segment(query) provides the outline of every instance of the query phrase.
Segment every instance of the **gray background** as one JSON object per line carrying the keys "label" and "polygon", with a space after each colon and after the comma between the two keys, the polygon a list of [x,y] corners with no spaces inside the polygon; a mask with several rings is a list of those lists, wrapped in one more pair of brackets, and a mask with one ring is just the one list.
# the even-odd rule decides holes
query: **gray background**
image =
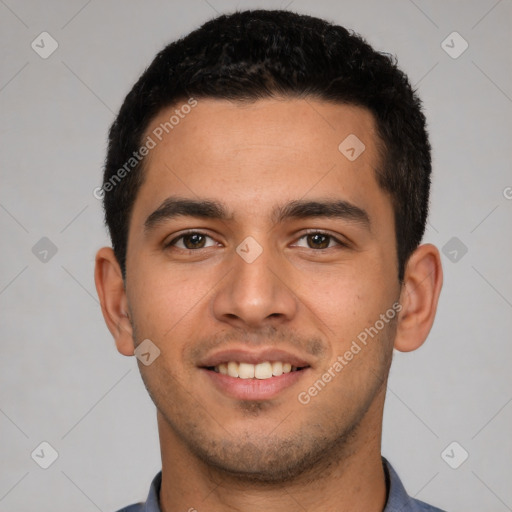
{"label": "gray background", "polygon": [[[108,127],[129,88],[161,47],[219,13],[247,7],[286,8],[324,17],[360,32],[378,49],[396,54],[424,101],[431,131],[434,166],[431,215],[426,239],[444,250],[445,281],[436,322],[427,343],[415,353],[396,354],[390,380],[384,421],[383,452],[399,472],[409,493],[451,511],[512,511],[512,396],[511,375],[512,289],[511,254],[512,173],[510,161],[512,96],[511,31],[511,0],[449,1],[251,1],[191,0],[186,2],[73,0],[65,2],[0,0],[0,141],[0,225],[2,242],[0,278],[1,338],[0,381],[0,511],[111,511],[145,498],[150,481],[161,467],[155,411],[140,378],[135,359],[120,356],[103,322],[93,282],[94,251],[109,242],[102,224],[101,206],[91,193],[100,183]],[[58,460],[43,470],[30,456],[43,440],[58,452]],[[440,44],[455,30],[470,44],[458,58],[451,58]],[[45,60],[30,45],[45,30],[60,46]],[[452,52],[461,51],[461,39],[447,39]],[[461,462],[464,448],[470,456],[457,470],[449,467]],[[452,441],[459,443],[448,455],[440,456]],[[47,237],[58,250],[53,253],[43,237]]]}

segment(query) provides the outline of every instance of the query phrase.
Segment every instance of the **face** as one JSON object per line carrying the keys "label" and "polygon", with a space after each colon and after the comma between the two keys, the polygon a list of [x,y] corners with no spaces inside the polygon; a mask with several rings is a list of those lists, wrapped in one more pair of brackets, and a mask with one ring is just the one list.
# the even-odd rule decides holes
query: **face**
{"label": "face", "polygon": [[[182,446],[193,457],[232,474],[270,481],[284,480],[345,450],[357,450],[380,432],[385,383],[390,365],[399,295],[393,212],[389,196],[378,186],[375,173],[379,164],[376,129],[372,115],[362,108],[313,100],[260,100],[250,105],[203,98],[160,140],[147,157],[143,182],[135,201],[129,229],[126,276],[126,295],[135,346],[148,338],[161,352],[148,367],[139,362],[142,378],[158,410],[160,428],[165,429],[167,442]],[[171,117],[176,107],[162,111],[149,128],[148,134]],[[356,159],[360,142],[338,146],[352,133],[366,148]]]}

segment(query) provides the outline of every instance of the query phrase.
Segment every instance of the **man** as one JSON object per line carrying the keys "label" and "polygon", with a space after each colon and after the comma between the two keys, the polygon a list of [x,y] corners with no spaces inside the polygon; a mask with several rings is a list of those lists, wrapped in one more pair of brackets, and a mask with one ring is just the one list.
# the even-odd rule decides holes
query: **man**
{"label": "man", "polygon": [[429,244],[420,245],[427,217],[431,167],[430,148],[419,101],[406,78],[389,56],[377,53],[358,36],[322,20],[285,11],[260,10],[220,16],[160,52],[129,93],[110,132],[103,186],[96,192],[102,197],[113,247],[99,250],[96,260],[96,284],[105,319],[121,354],[136,355],[144,383],[156,406],[163,468],[153,481],[147,502],[123,509],[127,511],[279,511],[286,510],[372,512],[440,510],[408,497],[393,467],[381,456],[381,430],[386,385],[393,350],[414,351],[424,342],[432,326],[443,279],[438,249]]}

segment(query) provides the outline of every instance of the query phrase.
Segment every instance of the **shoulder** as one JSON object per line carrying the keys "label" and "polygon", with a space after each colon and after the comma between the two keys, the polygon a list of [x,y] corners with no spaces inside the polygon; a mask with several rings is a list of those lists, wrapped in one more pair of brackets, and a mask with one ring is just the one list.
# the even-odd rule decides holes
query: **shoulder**
{"label": "shoulder", "polygon": [[382,458],[388,487],[388,500],[384,512],[446,512],[442,510],[412,497],[408,495],[398,475],[389,462],[384,458]]}
{"label": "shoulder", "polygon": [[133,504],[125,507],[117,511],[118,512],[144,512],[145,503],[137,503],[137,504]]}
{"label": "shoulder", "polygon": [[135,504],[124,507],[120,510],[116,511],[119,512],[144,512],[144,503],[135,503]]}
{"label": "shoulder", "polygon": [[159,499],[159,495],[161,484],[162,471],[160,471],[154,478],[151,484],[148,495],[146,501],[130,505],[123,508],[116,512],[160,512]]}
{"label": "shoulder", "polygon": [[426,503],[415,499],[414,498],[410,498],[410,508],[405,510],[407,510],[411,512],[445,512],[443,510]]}

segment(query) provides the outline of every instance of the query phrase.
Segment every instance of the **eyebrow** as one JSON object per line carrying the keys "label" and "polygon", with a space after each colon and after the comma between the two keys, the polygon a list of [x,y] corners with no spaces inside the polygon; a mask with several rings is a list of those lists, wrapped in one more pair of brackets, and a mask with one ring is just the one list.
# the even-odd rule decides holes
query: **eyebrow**
{"label": "eyebrow", "polygon": [[[371,225],[369,215],[365,210],[345,200],[318,200],[314,201],[294,200],[286,204],[275,207],[271,216],[272,222],[276,224],[281,223],[289,219],[303,219],[321,217],[341,219],[361,225],[370,231]],[[148,216],[144,224],[144,229],[147,233],[152,230],[160,223],[182,216],[228,221],[233,219],[233,215],[228,214],[227,208],[219,201],[204,199],[199,200],[177,197],[168,197],[153,213]]]}

